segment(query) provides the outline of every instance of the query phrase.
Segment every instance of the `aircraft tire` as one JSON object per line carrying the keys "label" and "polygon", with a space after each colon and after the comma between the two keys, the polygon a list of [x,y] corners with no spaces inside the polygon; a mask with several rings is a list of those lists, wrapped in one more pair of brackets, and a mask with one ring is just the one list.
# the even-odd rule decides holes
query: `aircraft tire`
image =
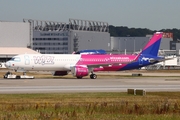
{"label": "aircraft tire", "polygon": [[81,76],[77,76],[77,79],[82,79],[82,77]]}
{"label": "aircraft tire", "polygon": [[90,78],[93,79],[93,74],[92,75],[91,73]]}
{"label": "aircraft tire", "polygon": [[96,79],[97,77],[97,75],[95,74],[91,74],[90,77],[92,79]]}
{"label": "aircraft tire", "polygon": [[16,79],[20,79],[21,77],[20,76],[16,76]]}

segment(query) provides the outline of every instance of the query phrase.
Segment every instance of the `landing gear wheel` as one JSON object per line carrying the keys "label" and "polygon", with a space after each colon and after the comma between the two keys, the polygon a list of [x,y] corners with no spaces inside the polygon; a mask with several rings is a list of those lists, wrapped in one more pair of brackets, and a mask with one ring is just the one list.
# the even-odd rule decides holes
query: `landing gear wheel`
{"label": "landing gear wheel", "polygon": [[91,74],[90,77],[92,79],[96,79],[97,77],[97,75],[95,74]]}
{"label": "landing gear wheel", "polygon": [[16,76],[16,79],[20,79],[21,77],[20,76]]}
{"label": "landing gear wheel", "polygon": [[77,76],[77,79],[82,79],[82,77],[81,76]]}

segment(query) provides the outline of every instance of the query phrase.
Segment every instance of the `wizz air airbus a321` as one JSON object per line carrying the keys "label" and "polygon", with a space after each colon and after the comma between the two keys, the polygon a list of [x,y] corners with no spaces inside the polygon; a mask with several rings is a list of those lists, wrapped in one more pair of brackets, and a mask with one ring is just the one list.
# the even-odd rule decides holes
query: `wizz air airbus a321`
{"label": "wizz air airbus a321", "polygon": [[149,41],[143,49],[138,55],[134,55],[106,54],[101,55],[83,54],[24,54],[15,56],[10,60],[5,63],[5,65],[7,68],[22,72],[33,71],[52,71],[54,76],[60,76],[67,75],[71,71],[72,75],[80,79],[81,78],[90,74],[90,78],[92,79],[96,79],[97,75],[92,72],[103,71],[115,71],[128,70],[141,68],[141,67],[150,65],[166,60],[162,57],[158,56],[158,52],[163,34],[162,32],[156,32]]}

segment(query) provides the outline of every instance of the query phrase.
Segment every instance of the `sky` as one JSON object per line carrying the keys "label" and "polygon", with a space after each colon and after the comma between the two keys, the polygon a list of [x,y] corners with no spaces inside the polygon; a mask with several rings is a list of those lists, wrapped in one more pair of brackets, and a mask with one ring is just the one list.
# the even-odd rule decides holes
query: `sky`
{"label": "sky", "polygon": [[180,0],[0,0],[0,21],[22,22],[24,18],[27,19],[39,20],[50,21],[62,22],[69,23],[69,18],[76,19],[88,20],[97,21],[108,22],[109,25],[118,26],[126,26],[130,28],[147,28],[151,30],[171,29],[175,28],[180,29]]}

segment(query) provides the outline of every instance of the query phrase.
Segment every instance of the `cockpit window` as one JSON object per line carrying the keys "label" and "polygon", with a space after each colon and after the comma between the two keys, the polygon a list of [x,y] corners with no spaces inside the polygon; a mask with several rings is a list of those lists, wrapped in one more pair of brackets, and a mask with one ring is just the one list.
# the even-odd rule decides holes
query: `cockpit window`
{"label": "cockpit window", "polygon": [[20,57],[13,57],[13,59],[12,57],[10,61],[13,61],[20,62]]}

